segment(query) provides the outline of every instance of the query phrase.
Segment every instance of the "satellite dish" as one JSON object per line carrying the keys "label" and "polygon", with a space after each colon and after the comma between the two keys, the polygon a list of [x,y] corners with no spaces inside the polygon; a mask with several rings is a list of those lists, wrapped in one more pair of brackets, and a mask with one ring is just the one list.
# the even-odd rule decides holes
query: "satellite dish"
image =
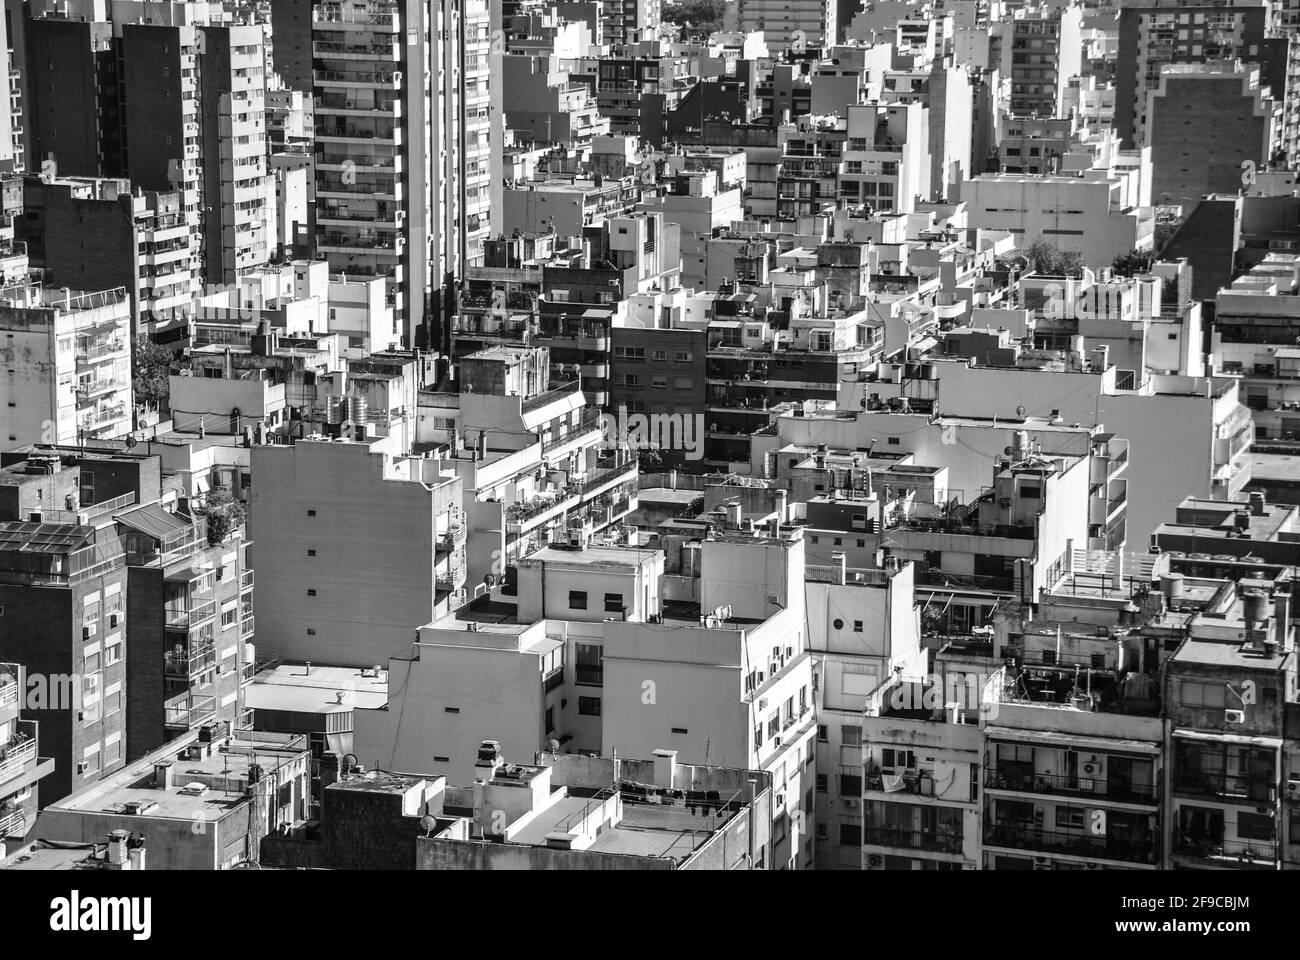
{"label": "satellite dish", "polygon": [[430,836],[432,831],[436,826],[437,821],[433,816],[425,814],[421,819],[420,824],[421,828],[425,830],[425,834],[426,838]]}
{"label": "satellite dish", "polygon": [[1018,405],[1016,409],[1016,413],[1017,417],[1023,419],[1026,413],[1026,408],[1022,405]]}

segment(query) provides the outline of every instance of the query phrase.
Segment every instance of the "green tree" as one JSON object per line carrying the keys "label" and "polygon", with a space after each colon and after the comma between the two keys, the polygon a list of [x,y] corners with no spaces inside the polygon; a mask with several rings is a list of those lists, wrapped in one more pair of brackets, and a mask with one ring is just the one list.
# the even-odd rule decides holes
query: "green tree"
{"label": "green tree", "polygon": [[217,487],[209,491],[203,510],[206,515],[208,526],[208,541],[212,545],[220,544],[235,529],[243,525],[246,518],[246,511],[243,503],[235,498],[227,488]]}
{"label": "green tree", "polygon": [[176,353],[157,344],[144,333],[134,338],[132,353],[133,387],[136,401],[154,403],[161,409],[166,407],[169,397],[169,376],[178,369]]}
{"label": "green tree", "polygon": [[1148,272],[1155,260],[1155,252],[1135,249],[1117,256],[1112,263],[1112,269],[1117,276],[1130,277]]}
{"label": "green tree", "polygon": [[1081,253],[1074,251],[1061,251],[1055,244],[1039,239],[1026,250],[1026,255],[1033,265],[1034,272],[1044,275],[1052,276],[1081,277],[1084,264]]}
{"label": "green tree", "polygon": [[712,33],[722,28],[722,22],[727,0],[681,0],[666,5],[662,14],[662,20],[684,27],[690,27],[692,33]]}

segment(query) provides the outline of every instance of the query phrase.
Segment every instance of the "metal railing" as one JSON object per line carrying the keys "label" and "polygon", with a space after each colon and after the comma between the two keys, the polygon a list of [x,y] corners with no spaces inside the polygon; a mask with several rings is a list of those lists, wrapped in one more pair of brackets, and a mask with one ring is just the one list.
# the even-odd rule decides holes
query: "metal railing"
{"label": "metal railing", "polygon": [[18,775],[28,763],[36,759],[37,747],[36,723],[32,721],[18,721],[15,726],[17,731],[6,744],[0,745],[0,785]]}
{"label": "metal railing", "polygon": [[599,686],[603,685],[603,667],[599,666],[580,666],[575,666],[575,682],[580,685],[584,685]]}
{"label": "metal railing", "polygon": [[1271,865],[1275,863],[1278,857],[1278,844],[1274,841],[1258,841],[1200,839],[1188,837],[1175,842],[1175,854],[1209,860],[1245,862],[1250,864]]}
{"label": "metal railing", "polygon": [[216,665],[216,652],[215,643],[191,650],[171,650],[164,654],[165,675],[190,678]]}
{"label": "metal railing", "polygon": [[216,613],[216,602],[212,598],[198,603],[189,609],[170,613],[167,618],[166,625],[168,629],[189,630],[214,617]]}
{"label": "metal railing", "polygon": [[22,809],[9,812],[0,812],[0,838],[24,836],[27,828],[27,819]]}
{"label": "metal railing", "polygon": [[166,703],[164,709],[164,725],[170,727],[193,727],[215,715],[215,697],[192,697],[188,695],[182,696]]}
{"label": "metal railing", "polygon": [[[922,777],[918,774],[904,774],[897,780],[891,778],[890,782],[894,789],[886,791],[892,793],[903,793],[918,796],[935,796],[935,781],[931,776]],[[866,790],[885,791],[885,775],[879,771],[865,773],[864,782]]]}
{"label": "metal railing", "polygon": [[1111,780],[1054,774],[1029,773],[1011,769],[997,769],[985,767],[985,786],[994,789],[1028,793],[1045,793],[1073,795],[1089,798],[1105,798],[1113,801],[1150,804],[1155,802],[1157,795],[1156,785],[1127,783]]}
{"label": "metal railing", "polygon": [[905,849],[953,854],[961,854],[963,841],[961,834],[945,834],[928,831],[921,831],[888,827],[863,827],[863,845],[896,847]]}
{"label": "metal railing", "polygon": [[1273,803],[1276,799],[1276,786],[1273,773],[1257,775],[1235,775],[1223,773],[1200,773],[1188,771],[1176,771],[1174,778],[1174,792],[1215,798],[1237,799],[1247,802]]}
{"label": "metal railing", "polygon": [[246,640],[250,638],[254,635],[254,615],[249,615],[239,620],[239,636],[241,640]]}
{"label": "metal railing", "polygon": [[241,572],[239,589],[241,593],[253,588],[254,584],[254,571],[250,569]]}
{"label": "metal railing", "polygon": [[1041,852],[1071,856],[1153,865],[1158,862],[1159,845],[1156,837],[1138,840],[1108,836],[1093,836],[1081,832],[1075,833],[1006,824],[986,824],[985,844],[1028,851]]}

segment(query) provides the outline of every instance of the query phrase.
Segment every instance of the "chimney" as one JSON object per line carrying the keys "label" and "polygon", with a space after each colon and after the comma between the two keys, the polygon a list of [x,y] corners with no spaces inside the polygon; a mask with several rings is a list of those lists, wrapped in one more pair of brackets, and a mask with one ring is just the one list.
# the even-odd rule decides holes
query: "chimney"
{"label": "chimney", "polygon": [[1249,505],[1250,513],[1255,516],[1260,516],[1264,515],[1266,502],[1264,493],[1257,491],[1252,491],[1249,495]]}
{"label": "chimney", "polygon": [[653,758],[654,785],[667,789],[676,789],[677,759],[677,750],[657,749],[652,752]]}
{"label": "chimney", "polygon": [[725,503],[725,509],[728,527],[737,530],[740,526],[742,514],[742,506],[738,499]]}
{"label": "chimney", "polygon": [[847,580],[847,560],[845,552],[834,552],[832,555],[832,561],[838,567],[837,582],[842,585],[846,584]]}
{"label": "chimney", "polygon": [[1124,555],[1122,549],[1116,549],[1114,556],[1112,583],[1112,588],[1118,590],[1122,588],[1124,568]]}
{"label": "chimney", "polygon": [[119,868],[128,862],[127,843],[130,833],[123,829],[113,830],[109,835],[108,846],[108,863]]}
{"label": "chimney", "polygon": [[154,764],[154,784],[157,789],[165,791],[171,789],[173,785],[173,766],[172,761],[159,761]]}
{"label": "chimney", "polygon": [[311,666],[311,661],[305,661],[305,671],[304,676],[310,676]]}
{"label": "chimney", "polygon": [[128,846],[129,869],[136,871],[142,871],[146,869],[146,849],[142,839],[137,846]]}

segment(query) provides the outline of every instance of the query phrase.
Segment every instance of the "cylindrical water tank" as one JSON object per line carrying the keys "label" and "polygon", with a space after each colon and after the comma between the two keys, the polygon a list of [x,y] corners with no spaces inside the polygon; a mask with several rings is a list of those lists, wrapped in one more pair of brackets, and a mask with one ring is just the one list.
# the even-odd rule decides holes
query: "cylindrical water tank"
{"label": "cylindrical water tank", "polygon": [[357,396],[348,396],[346,399],[347,410],[346,411],[346,419],[350,420],[354,425],[365,425],[368,421],[368,403],[365,398]]}
{"label": "cylindrical water tank", "polygon": [[1170,602],[1180,599],[1183,595],[1184,583],[1184,578],[1182,574],[1174,573],[1170,573],[1161,575],[1161,590]]}
{"label": "cylindrical water tank", "polygon": [[1268,596],[1261,591],[1251,590],[1243,594],[1243,618],[1248,624],[1263,621],[1268,618]]}

